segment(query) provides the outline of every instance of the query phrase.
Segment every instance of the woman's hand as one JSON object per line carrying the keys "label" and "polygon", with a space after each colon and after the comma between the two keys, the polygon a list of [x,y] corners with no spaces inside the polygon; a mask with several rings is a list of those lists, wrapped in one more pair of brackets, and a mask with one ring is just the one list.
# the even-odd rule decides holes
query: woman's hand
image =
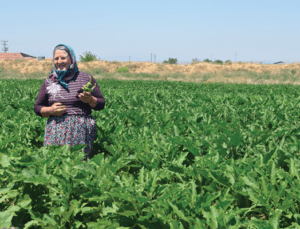
{"label": "woman's hand", "polygon": [[84,90],[82,94],[81,92],[78,96],[82,102],[87,103],[91,103],[93,100],[92,96],[90,92],[86,92]]}
{"label": "woman's hand", "polygon": [[57,116],[61,116],[62,115],[65,113],[66,113],[66,106],[65,106],[60,103],[55,103],[49,108],[51,108],[51,112],[50,110],[51,115]]}

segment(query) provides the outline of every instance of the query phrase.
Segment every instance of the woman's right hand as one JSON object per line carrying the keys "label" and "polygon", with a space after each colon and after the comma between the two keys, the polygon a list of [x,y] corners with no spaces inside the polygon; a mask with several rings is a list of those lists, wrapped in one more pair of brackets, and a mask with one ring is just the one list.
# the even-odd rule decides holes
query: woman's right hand
{"label": "woman's right hand", "polygon": [[60,116],[64,114],[65,112],[66,114],[66,106],[65,106],[60,103],[55,103],[50,107],[51,109],[51,115],[58,116]]}

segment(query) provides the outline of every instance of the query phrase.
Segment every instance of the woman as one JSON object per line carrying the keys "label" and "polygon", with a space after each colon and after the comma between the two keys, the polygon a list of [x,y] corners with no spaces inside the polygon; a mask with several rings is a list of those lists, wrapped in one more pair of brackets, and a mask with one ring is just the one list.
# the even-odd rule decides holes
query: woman
{"label": "woman", "polygon": [[91,76],[92,82],[92,86],[96,85],[92,93],[83,92],[82,88],[90,81],[90,75],[87,73],[79,71],[76,60],[75,54],[72,48],[63,44],[59,44],[54,48],[53,55],[54,68],[48,78],[43,82],[34,107],[34,112],[41,117],[49,117],[45,130],[44,141],[44,148],[47,145],[62,145],[69,144],[72,148],[74,145],[89,144],[83,149],[87,156],[82,160],[86,161],[87,157],[91,160],[93,143],[97,134],[96,120],[91,115],[91,107],[94,110],[101,110],[105,107],[105,102],[98,85],[94,78]]}

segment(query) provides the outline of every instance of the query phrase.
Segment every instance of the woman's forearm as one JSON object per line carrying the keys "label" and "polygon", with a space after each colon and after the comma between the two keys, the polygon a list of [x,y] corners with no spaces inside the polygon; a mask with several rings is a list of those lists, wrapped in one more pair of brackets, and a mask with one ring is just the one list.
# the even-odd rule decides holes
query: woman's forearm
{"label": "woman's forearm", "polygon": [[[41,115],[43,118],[48,117],[51,115],[51,107],[44,106],[40,111]],[[89,104],[93,109],[97,104],[97,98],[96,98],[92,96],[92,100]]]}
{"label": "woman's forearm", "polygon": [[47,107],[45,106],[43,107],[42,107],[40,111],[41,115],[43,118],[48,117],[51,115],[51,107]]}

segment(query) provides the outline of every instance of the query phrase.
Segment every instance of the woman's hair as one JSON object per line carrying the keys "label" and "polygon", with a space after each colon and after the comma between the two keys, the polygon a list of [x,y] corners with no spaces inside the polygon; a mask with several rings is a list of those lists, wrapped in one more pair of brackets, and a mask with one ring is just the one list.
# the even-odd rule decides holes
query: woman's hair
{"label": "woman's hair", "polygon": [[67,58],[71,61],[72,61],[70,57],[71,55],[69,49],[67,47],[60,45],[62,46],[57,46],[54,51],[53,54],[53,58],[56,51],[57,50],[61,50],[66,52],[67,54]]}

